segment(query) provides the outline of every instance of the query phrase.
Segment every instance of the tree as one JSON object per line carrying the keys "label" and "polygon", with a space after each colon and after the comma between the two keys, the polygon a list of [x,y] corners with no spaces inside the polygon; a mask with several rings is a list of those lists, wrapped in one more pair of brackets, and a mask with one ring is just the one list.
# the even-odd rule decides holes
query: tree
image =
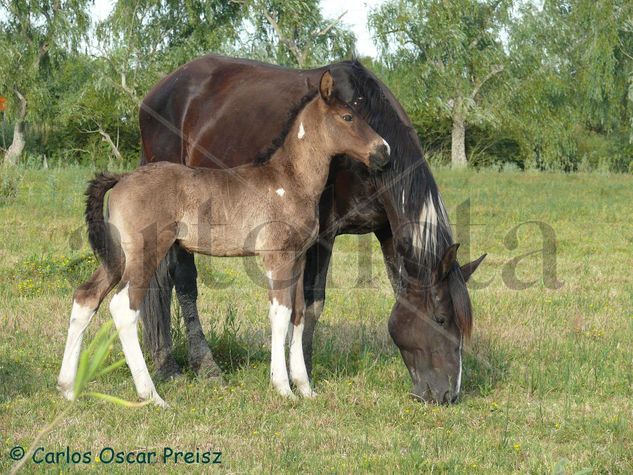
{"label": "tree", "polygon": [[322,17],[319,0],[233,0],[247,7],[248,16],[243,27],[249,34],[245,46],[251,56],[285,65],[303,68],[318,65],[352,56],[355,40],[353,33],[340,24],[344,14],[333,20],[327,20]]}
{"label": "tree", "polygon": [[5,155],[5,162],[16,165],[26,144],[25,125],[29,111],[46,114],[47,94],[46,82],[54,74],[58,61],[70,51],[77,51],[89,28],[89,20],[86,9],[89,0],[58,0],[50,2],[45,0],[0,0],[0,65],[0,94],[17,99],[10,108],[13,115],[14,125],[13,140]]}
{"label": "tree", "polygon": [[506,61],[506,57],[500,35],[508,20],[509,0],[390,0],[371,13],[369,23],[379,42],[382,54],[389,66],[394,67],[405,63],[417,77],[415,86],[423,98],[423,106],[434,111],[438,117],[448,117],[451,122],[451,161],[454,167],[464,167],[467,163],[465,146],[467,125],[494,120],[487,107],[488,97],[500,93]]}

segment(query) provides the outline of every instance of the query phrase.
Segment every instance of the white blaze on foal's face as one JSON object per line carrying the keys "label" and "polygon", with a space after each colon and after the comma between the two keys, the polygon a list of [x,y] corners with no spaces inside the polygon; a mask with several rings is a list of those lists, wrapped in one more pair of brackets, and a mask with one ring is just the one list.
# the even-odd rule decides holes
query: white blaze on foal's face
{"label": "white blaze on foal's face", "polygon": [[297,137],[299,138],[297,139],[302,139],[305,135],[305,131],[304,126],[302,121],[300,124],[300,125]]}
{"label": "white blaze on foal's face", "polygon": [[281,197],[283,197],[285,193],[285,189],[283,188],[279,188],[276,190],[276,194],[280,196]]}

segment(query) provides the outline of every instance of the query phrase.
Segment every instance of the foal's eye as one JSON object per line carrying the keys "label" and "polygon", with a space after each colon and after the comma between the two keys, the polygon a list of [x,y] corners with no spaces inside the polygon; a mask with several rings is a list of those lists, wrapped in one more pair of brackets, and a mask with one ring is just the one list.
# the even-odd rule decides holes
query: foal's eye
{"label": "foal's eye", "polygon": [[348,122],[351,122],[353,118],[352,115],[348,114],[347,114],[343,116],[343,119]]}
{"label": "foal's eye", "polygon": [[434,316],[433,318],[435,322],[439,324],[440,325],[444,325],[446,320],[445,319],[444,317],[440,316]]}

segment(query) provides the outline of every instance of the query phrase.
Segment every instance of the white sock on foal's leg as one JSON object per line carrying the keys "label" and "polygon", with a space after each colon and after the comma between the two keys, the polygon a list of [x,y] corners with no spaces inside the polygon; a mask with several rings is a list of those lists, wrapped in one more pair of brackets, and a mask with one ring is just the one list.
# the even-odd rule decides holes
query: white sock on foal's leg
{"label": "white sock on foal's leg", "polygon": [[304,326],[304,318],[297,326],[293,325],[290,349],[290,373],[292,381],[296,386],[303,397],[314,397],[314,393],[311,388],[310,383],[305,364],[302,343],[302,338]]}
{"label": "white sock on foal's leg", "polygon": [[80,305],[77,301],[73,301],[69,327],[62,364],[57,382],[57,386],[67,400],[74,400],[74,386],[83,336],[83,334],[95,313],[95,309]]}
{"label": "white sock on foal's leg", "polygon": [[274,297],[269,310],[269,317],[271,325],[272,334],[271,341],[271,381],[276,390],[283,396],[290,397],[294,397],[289,384],[288,374],[286,366],[285,353],[285,342],[291,315],[291,309],[279,303]]}
{"label": "white sock on foal's leg", "polygon": [[120,339],[127,364],[131,371],[138,395],[141,399],[148,400],[153,400],[157,405],[165,407],[167,405],[158,394],[147,368],[139,343],[137,329],[137,323],[139,315],[139,311],[130,308],[129,290],[129,285],[112,297],[110,308]]}

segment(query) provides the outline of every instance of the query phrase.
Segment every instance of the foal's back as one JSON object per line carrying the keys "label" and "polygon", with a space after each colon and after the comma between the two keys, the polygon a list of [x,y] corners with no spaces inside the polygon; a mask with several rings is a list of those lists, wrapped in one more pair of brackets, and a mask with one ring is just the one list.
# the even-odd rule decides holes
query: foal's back
{"label": "foal's back", "polygon": [[158,247],[162,247],[161,241],[178,240],[183,247],[191,251],[217,256],[236,256],[253,255],[262,250],[301,248],[316,232],[315,223],[316,204],[311,204],[287,183],[284,184],[279,168],[270,163],[264,166],[249,165],[232,169],[218,170],[187,167],[179,164],[161,162],[147,165],[123,177],[111,192],[109,199],[109,223],[117,230],[124,248],[127,242],[134,242],[132,232],[155,233]]}

